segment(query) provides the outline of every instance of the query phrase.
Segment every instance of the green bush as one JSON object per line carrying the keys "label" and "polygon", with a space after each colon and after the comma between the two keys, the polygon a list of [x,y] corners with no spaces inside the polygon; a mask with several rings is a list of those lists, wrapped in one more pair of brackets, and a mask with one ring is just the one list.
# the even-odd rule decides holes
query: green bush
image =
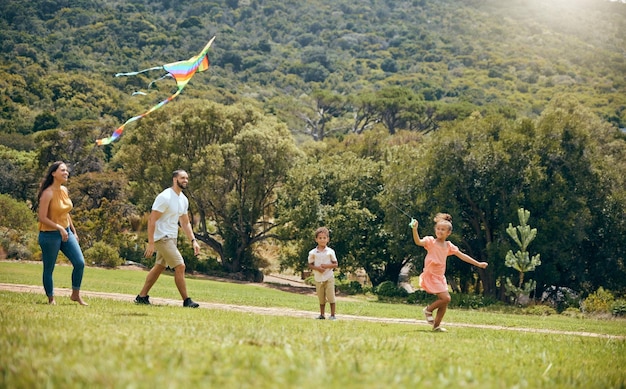
{"label": "green bush", "polygon": [[575,318],[580,318],[584,317],[584,314],[577,308],[570,307],[561,312],[561,316],[562,315]]}
{"label": "green bush", "polygon": [[36,218],[34,213],[25,202],[19,201],[14,199],[10,196],[5,194],[0,194],[0,208],[3,212],[0,212],[0,226],[19,231],[31,231],[35,230],[36,222]]}
{"label": "green bush", "polygon": [[119,254],[123,260],[142,264],[144,260],[144,247],[137,245],[133,244],[129,242],[121,246],[119,250]]}
{"label": "green bush", "polygon": [[87,264],[105,267],[114,268],[123,264],[124,260],[120,257],[117,249],[102,242],[96,242],[93,246],[84,252],[85,260]]}
{"label": "green bush", "polygon": [[4,252],[7,259],[28,260],[34,259],[33,251],[39,252],[36,235],[34,232],[23,232],[13,229],[9,229],[4,227],[0,227],[0,252]]}
{"label": "green bush", "polygon": [[363,288],[361,284],[357,281],[351,281],[347,283],[338,283],[337,285],[337,289],[341,292],[350,295],[362,294],[363,292]]}
{"label": "green bush", "polygon": [[408,297],[409,293],[404,289],[397,286],[395,282],[389,281],[384,281],[375,288],[374,293],[381,297],[386,297],[390,298],[397,297],[401,297],[403,298]]}
{"label": "green bush", "polygon": [[626,316],[626,300],[622,299],[618,299],[612,304],[611,311],[614,316],[620,316],[618,317]]}
{"label": "green bush", "polygon": [[549,306],[545,305],[533,305],[535,306],[530,306],[523,309],[522,308],[522,313],[530,315],[545,316],[553,315],[557,314],[557,311],[553,308]]}
{"label": "green bush", "polygon": [[475,294],[470,294],[453,293],[451,296],[451,301],[449,305],[451,307],[474,309],[482,308],[489,305],[495,304],[497,302],[494,299]]}
{"label": "green bush", "polygon": [[407,299],[407,303],[412,304],[428,304],[433,301],[434,301],[434,296],[423,290],[416,290],[416,291],[408,295]]}
{"label": "green bush", "polygon": [[610,313],[614,298],[613,294],[609,291],[603,290],[605,288],[599,287],[597,291],[591,294],[583,301],[582,306],[582,311],[585,313]]}

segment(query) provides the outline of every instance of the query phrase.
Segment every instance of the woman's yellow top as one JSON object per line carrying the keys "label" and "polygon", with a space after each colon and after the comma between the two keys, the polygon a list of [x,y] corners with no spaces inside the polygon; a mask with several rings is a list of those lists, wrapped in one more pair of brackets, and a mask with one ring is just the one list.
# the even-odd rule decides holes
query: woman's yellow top
{"label": "woman's yellow top", "polygon": [[[47,216],[48,218],[57,224],[65,228],[69,227],[70,224],[69,213],[73,208],[73,204],[66,189],[62,187],[58,189],[52,189],[52,197],[49,204]],[[39,223],[39,231],[53,231],[57,230],[40,222]]]}

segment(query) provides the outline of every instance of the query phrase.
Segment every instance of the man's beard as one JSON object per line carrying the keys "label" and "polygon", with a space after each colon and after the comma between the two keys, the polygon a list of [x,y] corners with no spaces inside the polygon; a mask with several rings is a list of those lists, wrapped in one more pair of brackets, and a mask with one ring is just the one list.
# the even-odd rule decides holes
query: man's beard
{"label": "man's beard", "polygon": [[178,187],[182,189],[186,189],[188,185],[188,183],[181,183],[180,181],[176,180],[177,184]]}

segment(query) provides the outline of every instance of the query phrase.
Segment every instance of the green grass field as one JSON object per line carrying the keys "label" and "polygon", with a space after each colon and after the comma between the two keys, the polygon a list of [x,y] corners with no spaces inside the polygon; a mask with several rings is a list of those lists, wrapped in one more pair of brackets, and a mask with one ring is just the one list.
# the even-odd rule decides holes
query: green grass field
{"label": "green grass field", "polygon": [[[433,333],[427,325],[340,319],[342,314],[384,318],[421,318],[421,307],[402,304],[385,304],[366,300],[338,301],[337,308],[339,321],[313,321],[318,309],[315,297],[284,292],[260,286],[188,278],[189,293],[196,301],[303,310],[311,311],[311,318],[265,315],[216,309],[186,309],[176,306],[137,306],[127,301],[88,298],[89,307],[81,307],[64,297],[57,297],[57,306],[48,306],[45,295],[0,291],[0,388],[376,388],[626,388],[626,320],[581,319],[559,316],[540,317],[453,309],[448,310],[444,322],[562,331],[574,331],[621,336],[616,338],[450,326],[448,333]],[[114,292],[134,296],[142,286],[146,272],[86,268],[83,291]],[[41,264],[0,261],[0,283],[41,285]],[[179,299],[171,275],[163,275],[151,292],[152,297]],[[55,288],[69,288],[71,266],[56,266]]]}

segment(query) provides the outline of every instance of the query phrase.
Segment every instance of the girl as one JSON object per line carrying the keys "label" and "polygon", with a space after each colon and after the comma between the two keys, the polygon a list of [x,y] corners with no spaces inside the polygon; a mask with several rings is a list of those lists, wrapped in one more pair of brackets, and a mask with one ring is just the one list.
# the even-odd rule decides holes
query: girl
{"label": "girl", "polygon": [[[446,332],[445,328],[440,327],[441,322],[451,299],[445,277],[446,263],[447,256],[454,255],[464,261],[473,265],[484,269],[489,265],[485,262],[478,262],[469,256],[459,251],[458,247],[446,240],[452,232],[452,217],[448,214],[438,213],[434,219],[435,223],[435,237],[427,236],[421,239],[418,233],[418,222],[414,218],[411,222],[414,242],[419,246],[424,247],[427,251],[423,273],[420,276],[420,286],[429,293],[437,295],[437,300],[423,309],[428,324],[432,322],[434,331]],[[433,318],[432,312],[437,308],[437,313],[436,318]]]}
{"label": "girl", "polygon": [[63,185],[67,182],[70,173],[65,163],[58,161],[50,166],[40,185],[38,193],[39,243],[42,251],[43,273],[43,284],[50,305],[56,304],[54,296],[53,283],[53,273],[59,251],[63,252],[73,265],[72,280],[72,293],[70,299],[82,305],[89,305],[80,297],[80,288],[82,281],[85,264],[83,255],[79,245],[76,231],[69,213],[73,207],[72,201],[69,197],[67,188]]}

